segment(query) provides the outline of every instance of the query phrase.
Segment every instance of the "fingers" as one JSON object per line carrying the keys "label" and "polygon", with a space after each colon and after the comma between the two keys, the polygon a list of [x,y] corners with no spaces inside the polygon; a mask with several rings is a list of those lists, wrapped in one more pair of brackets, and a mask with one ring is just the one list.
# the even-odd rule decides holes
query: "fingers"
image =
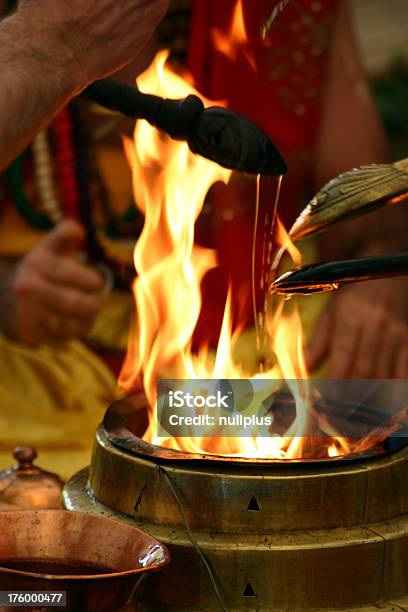
{"label": "fingers", "polygon": [[359,326],[352,320],[348,320],[344,321],[340,313],[340,309],[336,307],[329,358],[329,378],[336,379],[342,379],[351,377],[352,370],[359,339]]}
{"label": "fingers", "polygon": [[84,240],[84,232],[81,225],[73,221],[65,221],[60,224],[44,239],[42,243],[25,258],[25,265],[31,272],[41,276],[51,283],[74,288],[91,293],[100,293],[104,290],[106,282],[102,276],[94,270],[81,264],[68,255],[77,253]]}
{"label": "fingers", "polygon": [[72,220],[64,220],[55,227],[45,238],[37,250],[51,251],[56,254],[69,254],[77,252],[82,246],[85,238],[84,228],[77,222]]}
{"label": "fingers", "polygon": [[396,356],[395,363],[395,378],[404,379],[408,378],[408,342],[405,342],[400,348]]}
{"label": "fingers", "polygon": [[321,316],[317,324],[311,341],[307,350],[307,367],[309,371],[313,371],[319,367],[327,356],[330,348],[330,329],[332,322],[332,309],[330,303]]}
{"label": "fingers", "polygon": [[49,253],[48,256],[44,256],[44,252],[42,251],[29,261],[29,265],[33,266],[46,280],[53,284],[75,288],[85,292],[98,294],[102,292],[106,285],[106,281],[101,274],[71,258]]}
{"label": "fingers", "polygon": [[377,373],[378,378],[382,378],[386,379],[393,378],[408,378],[408,331],[405,325],[399,321],[392,321],[388,328],[386,336],[380,352],[381,357]]}
{"label": "fingers", "polygon": [[19,297],[38,302],[57,314],[82,319],[92,319],[98,314],[101,304],[101,300],[95,295],[88,295],[74,288],[70,288],[49,283],[38,275],[33,275],[23,274],[21,278],[17,277],[14,286],[14,292]]}
{"label": "fingers", "polygon": [[393,378],[396,371],[397,356],[400,350],[401,339],[395,328],[399,326],[390,324],[383,335],[383,340],[378,350],[378,356],[375,377],[383,379]]}
{"label": "fingers", "polygon": [[[327,322],[326,318],[321,319],[311,347],[311,361],[313,365],[329,354],[329,366],[328,377],[335,379],[377,379],[404,378],[408,376],[408,327],[393,311],[384,295],[378,294],[366,294],[363,289],[358,291],[354,289],[340,294],[328,305],[331,311],[329,331],[323,329]],[[327,337],[329,341],[329,348],[327,348]],[[319,340],[318,335],[324,336]]]}
{"label": "fingers", "polygon": [[379,371],[387,372],[389,364],[389,360],[384,351],[384,346],[390,337],[388,331],[390,321],[389,316],[384,307],[381,305],[368,308],[360,319],[360,325],[359,340],[356,346],[356,351],[354,355],[353,364],[350,373],[350,377],[363,379],[376,378]]}
{"label": "fingers", "polygon": [[59,225],[42,243],[28,254],[16,269],[11,286],[11,291],[15,304],[14,311],[15,329],[13,333],[16,338],[32,344],[53,340],[65,340],[84,336],[89,330],[101,307],[102,295],[106,282],[102,275],[80,263],[67,254],[79,251],[84,235],[81,225],[74,222],[64,222]]}
{"label": "fingers", "polygon": [[376,307],[372,309],[371,314],[363,324],[354,366],[351,372],[351,378],[369,378],[384,379],[403,378],[408,375],[408,369],[404,370],[405,352],[405,347],[408,347],[408,334],[406,326],[391,313],[386,311],[384,307]]}
{"label": "fingers", "polygon": [[[323,357],[328,357],[329,364],[328,371],[328,377],[335,379],[347,378],[352,369],[354,357],[358,340],[360,323],[354,311],[353,303],[349,303],[349,297],[346,293],[335,296],[327,306],[328,321],[326,334],[328,346]],[[317,329],[315,333],[319,333]]]}

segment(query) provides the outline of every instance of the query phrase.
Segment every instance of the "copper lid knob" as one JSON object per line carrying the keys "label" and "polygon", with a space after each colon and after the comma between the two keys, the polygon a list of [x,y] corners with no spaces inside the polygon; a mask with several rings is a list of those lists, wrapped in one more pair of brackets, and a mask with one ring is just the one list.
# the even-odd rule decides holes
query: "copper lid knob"
{"label": "copper lid knob", "polygon": [[55,509],[60,507],[60,498],[64,483],[57,475],[43,470],[32,464],[37,456],[37,451],[30,447],[21,446],[14,449],[13,455],[18,464],[4,472],[0,473],[0,511],[9,510],[16,510],[36,508],[46,509]]}
{"label": "copper lid knob", "polygon": [[36,450],[30,447],[21,446],[23,447],[16,447],[13,452],[13,457],[17,460],[18,464],[18,469],[28,469],[33,467],[33,462],[37,457],[38,455]]}

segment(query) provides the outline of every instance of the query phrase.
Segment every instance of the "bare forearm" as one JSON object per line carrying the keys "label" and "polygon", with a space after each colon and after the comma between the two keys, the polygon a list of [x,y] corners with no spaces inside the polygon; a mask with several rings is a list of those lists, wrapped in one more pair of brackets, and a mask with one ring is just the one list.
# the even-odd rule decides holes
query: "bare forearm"
{"label": "bare forearm", "polygon": [[19,0],[18,12],[0,23],[0,170],[4,168],[12,159],[54,115],[65,102],[91,82],[114,72],[130,63],[140,52],[151,37],[155,28],[167,9],[168,0],[71,0]]}
{"label": "bare forearm", "polygon": [[18,13],[0,22],[0,44],[1,48],[0,63],[0,171],[4,169],[12,160],[52,118],[70,97],[80,89],[80,79],[75,80],[75,52],[60,38],[64,35],[54,32],[50,33],[46,23],[31,23],[22,15]]}

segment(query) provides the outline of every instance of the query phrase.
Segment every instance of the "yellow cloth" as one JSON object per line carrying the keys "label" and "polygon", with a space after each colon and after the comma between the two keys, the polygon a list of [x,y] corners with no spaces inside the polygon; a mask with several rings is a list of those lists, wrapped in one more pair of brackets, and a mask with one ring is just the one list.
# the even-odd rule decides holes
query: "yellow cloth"
{"label": "yellow cloth", "polygon": [[[38,463],[41,467],[57,473],[65,479],[89,463],[96,426],[100,423],[107,408],[116,396],[116,380],[112,373],[99,357],[79,341],[65,343],[60,345],[31,348],[14,342],[0,334],[0,471],[10,467],[13,462],[11,452],[16,445],[29,445],[37,449],[40,455]],[[90,335],[90,339],[107,348],[126,351],[132,298],[129,294],[113,293],[105,299],[105,303]]]}
{"label": "yellow cloth", "polygon": [[[0,402],[0,467],[5,468],[11,465],[10,452],[17,443],[33,446],[40,452],[40,466],[56,471],[55,458],[61,453],[65,454],[64,465],[59,466],[59,473],[66,477],[73,473],[74,469],[86,463],[92,445],[95,429],[102,418],[105,410],[115,397],[116,382],[111,372],[92,352],[79,342],[68,342],[58,346],[45,346],[33,349],[13,342],[0,335]],[[75,458],[76,452],[81,460]]]}
{"label": "yellow cloth", "polygon": [[103,306],[99,315],[95,321],[93,328],[87,338],[98,346],[106,350],[119,351],[125,353],[127,349],[128,343],[130,319],[134,304],[134,299],[131,293],[123,292],[113,292],[105,298]]}

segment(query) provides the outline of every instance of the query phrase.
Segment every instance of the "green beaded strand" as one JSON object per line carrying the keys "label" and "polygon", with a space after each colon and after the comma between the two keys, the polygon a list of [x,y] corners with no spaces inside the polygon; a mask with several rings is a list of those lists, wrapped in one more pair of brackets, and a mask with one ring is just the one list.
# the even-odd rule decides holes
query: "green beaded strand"
{"label": "green beaded strand", "polygon": [[6,172],[14,202],[19,213],[25,220],[37,229],[44,231],[52,229],[54,225],[46,216],[39,213],[32,207],[24,192],[23,183],[23,162],[24,154],[18,157],[11,165]]}

